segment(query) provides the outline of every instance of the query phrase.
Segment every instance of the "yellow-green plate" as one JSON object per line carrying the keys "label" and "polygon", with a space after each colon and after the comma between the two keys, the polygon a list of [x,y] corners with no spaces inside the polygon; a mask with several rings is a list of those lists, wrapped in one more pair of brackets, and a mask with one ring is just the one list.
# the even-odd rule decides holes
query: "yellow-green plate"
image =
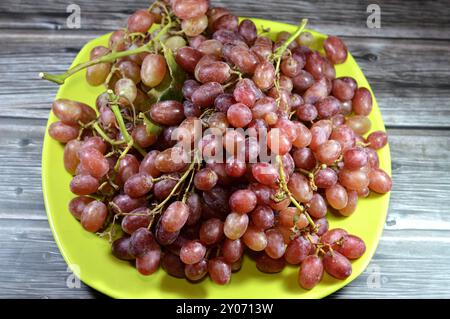
{"label": "yellow-green plate", "polygon": [[[371,194],[368,198],[360,200],[356,211],[351,217],[343,218],[329,215],[330,228],[342,227],[364,239],[367,247],[366,253],[358,260],[353,262],[353,274],[344,281],[337,280],[325,275],[321,283],[310,291],[304,290],[297,285],[298,267],[288,266],[279,274],[265,274],[258,271],[253,261],[246,257],[240,272],[234,273],[230,284],[226,286],[215,285],[207,278],[200,283],[194,284],[182,279],[171,277],[162,270],[148,277],[139,274],[133,266],[112,256],[108,242],[91,233],[86,232],[68,211],[67,204],[73,196],[69,190],[70,175],[65,171],[63,164],[63,145],[52,139],[46,133],[43,146],[42,163],[43,193],[48,218],[56,243],[69,266],[76,271],[83,282],[105,294],[117,298],[320,298],[328,295],[345,286],[363,272],[373,255],[380,239],[388,208],[389,194],[383,195]],[[96,98],[102,91],[102,87],[93,88],[85,82],[85,71],[71,77],[60,88],[56,97],[76,100],[94,106]],[[336,66],[337,76],[351,76],[357,80],[359,86],[370,88],[368,83],[353,57],[349,55],[346,63]],[[73,61],[74,65],[88,60],[90,50],[96,45],[107,45],[108,35],[104,35],[86,44]],[[258,27],[270,28],[272,34],[282,31],[293,32],[297,27],[275,22],[253,19]],[[380,111],[374,98],[374,106],[370,118],[372,122],[372,130],[385,130]],[[391,165],[389,145],[379,151],[380,165],[387,173],[391,174]],[[320,48],[326,36],[311,30]],[[51,113],[49,117],[48,125],[58,119]]]}

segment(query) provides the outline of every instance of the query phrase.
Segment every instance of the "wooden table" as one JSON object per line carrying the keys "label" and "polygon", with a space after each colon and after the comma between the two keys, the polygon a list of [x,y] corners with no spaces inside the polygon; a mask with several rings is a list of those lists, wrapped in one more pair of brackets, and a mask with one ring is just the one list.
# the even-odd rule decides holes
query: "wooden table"
{"label": "wooden table", "polygon": [[[226,0],[212,3],[229,7],[235,14],[296,23],[304,16],[310,19],[309,27],[322,32],[342,36],[373,88],[387,126],[391,145],[394,185],[388,217],[379,247],[368,269],[357,279],[332,296],[338,298],[389,297],[450,298],[450,43],[450,13],[448,1],[398,0],[377,1],[381,9],[381,29],[371,29],[366,26],[367,6],[373,1],[313,1],[281,0],[236,1]],[[66,7],[73,1],[51,0],[2,0],[0,4],[0,272],[0,298],[94,298],[102,295],[83,284],[78,288],[68,288],[66,282],[70,273],[54,242],[45,213],[41,187],[41,150],[45,126],[51,103],[58,88],[54,84],[37,79],[39,71],[62,72],[67,68],[78,51],[88,40],[123,25],[126,17],[136,9],[148,6],[148,1],[97,0],[75,0],[81,9],[81,29],[71,30],[66,27]]]}

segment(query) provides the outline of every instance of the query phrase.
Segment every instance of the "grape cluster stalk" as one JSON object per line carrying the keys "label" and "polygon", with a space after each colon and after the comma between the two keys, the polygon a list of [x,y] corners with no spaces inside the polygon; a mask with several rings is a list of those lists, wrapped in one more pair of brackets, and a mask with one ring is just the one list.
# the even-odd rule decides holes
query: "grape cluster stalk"
{"label": "grape cluster stalk", "polygon": [[59,120],[50,125],[48,132],[52,138],[64,144],[64,167],[73,177],[69,187],[76,196],[69,202],[69,211],[84,229],[110,241],[113,255],[134,265],[141,275],[151,275],[161,267],[170,275],[196,282],[208,277],[218,285],[229,284],[233,272],[239,271],[245,254],[253,259],[261,272],[278,274],[287,264],[298,265],[298,285],[310,290],[320,282],[325,272],[341,281],[352,274],[352,260],[358,259],[366,252],[363,239],[339,228],[329,229],[327,215],[351,216],[355,211],[359,200],[373,192],[383,194],[392,190],[391,177],[380,168],[377,150],[385,146],[388,140],[386,133],[381,131],[371,132],[372,94],[349,76],[337,78],[334,65],[344,63],[348,54],[347,47],[338,37],[328,36],[323,44],[325,56],[310,48],[315,40],[312,34],[304,29],[307,21],[303,19],[295,33],[281,32],[273,39],[258,31],[254,23],[247,19],[241,21],[225,7],[210,7],[207,0],[155,1],[149,8],[138,10],[128,18],[127,26],[112,33],[108,45],[93,47],[88,62],[80,64],[59,75],[40,73],[41,78],[60,84],[73,74],[86,69],[86,81],[93,86],[104,86],[106,91],[97,97],[95,108],[75,100],[59,99],[53,102],[52,111]]}

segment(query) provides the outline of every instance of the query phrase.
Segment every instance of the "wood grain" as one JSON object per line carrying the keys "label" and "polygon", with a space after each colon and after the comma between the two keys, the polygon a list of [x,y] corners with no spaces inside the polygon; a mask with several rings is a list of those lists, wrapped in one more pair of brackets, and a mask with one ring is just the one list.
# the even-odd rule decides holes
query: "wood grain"
{"label": "wood grain", "polygon": [[[304,17],[310,18],[310,28],[326,33],[341,35],[372,86],[388,129],[391,149],[394,185],[389,212],[383,235],[376,253],[367,270],[352,283],[330,297],[335,298],[450,298],[450,256],[447,252],[450,241],[450,14],[447,0],[427,1],[414,0],[406,2],[398,0],[377,1],[381,8],[381,29],[367,29],[366,24],[366,9],[371,0],[337,2],[329,0],[309,1],[281,0],[237,1],[225,0],[212,3],[229,7],[236,14],[293,23]],[[100,35],[124,25],[125,17],[137,8],[148,6],[149,1],[139,0],[132,3],[117,0],[103,1],[76,0],[82,11],[82,29],[69,31],[66,26],[66,7],[71,1],[1,0],[0,5],[0,265],[0,298],[98,298],[104,296],[83,284],[78,288],[69,289],[66,283],[70,273],[54,242],[47,220],[43,203],[41,185],[41,159],[42,141],[49,109],[57,89],[56,85],[37,79],[39,71],[60,72],[65,70],[84,43]]]}
{"label": "wood grain", "polygon": [[[304,17],[309,18],[311,27],[325,33],[341,35],[357,35],[361,37],[418,38],[437,39],[450,39],[450,14],[447,0],[414,0],[406,2],[398,0],[397,1],[381,0],[375,2],[370,0],[352,1],[340,1],[324,0],[314,1],[280,0],[275,1],[263,0],[257,1],[213,0],[213,5],[227,7],[236,15],[261,18],[292,23],[297,23]],[[79,0],[72,2],[64,0],[48,1],[40,1],[38,6],[34,0],[23,0],[19,2],[12,0],[3,0],[0,5],[0,28],[9,29],[38,29],[55,30],[66,29],[66,21],[67,17],[66,8],[71,2],[80,5],[82,16],[82,30],[110,30],[124,25],[125,18],[137,8],[147,7],[152,1],[142,0],[130,2],[118,0],[101,1]],[[381,11],[381,29],[368,29],[366,22],[368,15],[367,6],[373,3],[379,4]]]}

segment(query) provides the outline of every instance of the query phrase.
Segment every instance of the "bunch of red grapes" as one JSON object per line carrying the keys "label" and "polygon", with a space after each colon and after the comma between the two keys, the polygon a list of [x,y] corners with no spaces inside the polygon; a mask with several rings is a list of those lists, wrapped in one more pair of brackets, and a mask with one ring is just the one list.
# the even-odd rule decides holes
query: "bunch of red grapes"
{"label": "bunch of red grapes", "polygon": [[[319,283],[325,271],[337,279],[345,279],[353,273],[351,261],[365,254],[365,245],[362,239],[341,229],[329,229],[326,213],[349,216],[356,210],[358,199],[369,196],[370,191],[383,194],[391,190],[392,180],[379,166],[377,151],[387,144],[387,135],[381,131],[369,133],[371,126],[372,95],[367,88],[359,87],[352,77],[336,77],[334,65],[346,62],[348,49],[338,37],[330,36],[322,43],[326,57],[309,47],[315,40],[311,33],[304,31],[294,38],[287,32],[280,32],[274,41],[263,32],[258,34],[255,24],[249,20],[240,21],[225,8],[210,8],[207,0],[156,1],[150,8],[137,11],[129,17],[127,27],[111,34],[108,47],[98,46],[92,50],[85,78],[91,86],[105,85],[107,91],[97,98],[95,111],[84,103],[63,99],[55,100],[52,110],[59,120],[49,127],[49,135],[64,145],[64,163],[66,170],[74,176],[69,189],[77,196],[69,202],[69,210],[87,231],[110,236],[114,257],[132,262],[142,275],[151,275],[161,266],[172,276],[198,281],[208,275],[217,284],[228,284],[232,272],[240,270],[245,252],[256,261],[256,266],[261,272],[278,273],[288,264],[299,265],[298,284],[308,290]],[[170,84],[174,66],[169,63],[164,51],[173,52],[174,64],[186,74],[185,83],[179,83],[178,92],[182,99],[153,100],[148,93],[158,91],[168,78]],[[268,153],[277,160],[269,162],[261,159],[261,145],[267,146]],[[216,134],[204,133],[195,141],[195,123],[199,123],[202,131],[214,129]],[[184,152],[180,142],[192,141],[194,151]],[[220,161],[211,156],[220,152],[226,155]],[[176,161],[175,155],[185,156],[186,161]],[[247,136],[231,127],[246,129]],[[147,44],[149,50],[133,53]]]}

